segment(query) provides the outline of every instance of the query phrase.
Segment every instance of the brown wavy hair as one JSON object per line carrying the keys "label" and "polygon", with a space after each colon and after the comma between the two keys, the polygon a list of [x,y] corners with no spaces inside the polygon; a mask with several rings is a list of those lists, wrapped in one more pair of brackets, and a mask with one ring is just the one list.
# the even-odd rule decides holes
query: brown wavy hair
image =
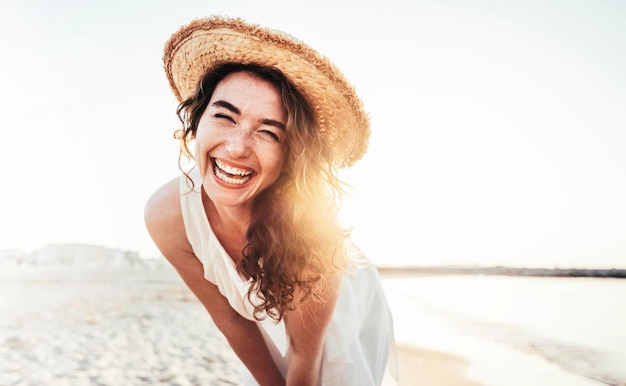
{"label": "brown wavy hair", "polygon": [[315,112],[306,99],[278,69],[254,64],[225,63],[209,71],[201,80],[194,95],[180,103],[176,112],[184,127],[175,132],[175,138],[179,140],[180,147],[179,166],[193,188],[193,182],[180,164],[183,157],[194,159],[187,145],[194,139],[200,119],[205,110],[218,83],[230,74],[242,71],[248,72],[274,85],[281,95],[283,106],[287,113],[286,138],[288,152],[286,165],[281,175],[275,183],[257,196],[253,205],[251,220],[246,237],[246,244],[242,252],[244,258],[238,263],[238,270],[251,278],[253,283],[246,295],[254,307],[254,318],[261,320],[268,316],[279,321],[287,310],[294,310],[298,303],[309,298],[319,302],[326,285],[326,279],[346,268],[346,254],[343,246],[350,232],[342,227],[338,219],[339,202],[345,193],[344,184],[338,177],[332,162],[332,153],[326,138],[320,133]]}

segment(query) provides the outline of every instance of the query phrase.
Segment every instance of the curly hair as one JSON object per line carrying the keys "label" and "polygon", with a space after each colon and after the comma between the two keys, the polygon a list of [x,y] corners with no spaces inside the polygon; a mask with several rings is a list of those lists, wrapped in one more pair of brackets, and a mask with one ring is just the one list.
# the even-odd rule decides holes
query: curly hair
{"label": "curly hair", "polygon": [[225,63],[209,71],[201,80],[194,95],[180,103],[176,112],[183,125],[175,134],[180,146],[179,166],[193,188],[193,182],[181,165],[182,158],[194,159],[187,145],[194,139],[198,124],[218,83],[231,73],[248,72],[274,85],[281,95],[283,106],[287,113],[286,140],[288,150],[287,161],[282,174],[275,183],[257,196],[253,204],[250,224],[246,236],[246,244],[242,251],[243,258],[238,264],[238,270],[253,280],[246,297],[254,307],[254,317],[261,321],[268,316],[279,322],[287,310],[294,310],[298,303],[309,298],[320,301],[328,277],[346,269],[346,255],[344,244],[350,232],[342,227],[338,218],[339,202],[345,192],[343,182],[338,178],[337,171],[333,165],[331,149],[326,139],[320,132],[315,112],[306,99],[278,69],[255,64]]}

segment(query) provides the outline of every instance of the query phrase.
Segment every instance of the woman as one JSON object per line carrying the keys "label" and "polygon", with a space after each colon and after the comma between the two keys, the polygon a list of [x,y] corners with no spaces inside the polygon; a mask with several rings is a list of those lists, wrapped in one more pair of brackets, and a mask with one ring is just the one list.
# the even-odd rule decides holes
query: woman
{"label": "woman", "polygon": [[[395,351],[392,322],[377,271],[348,240],[348,233],[337,220],[337,203],[342,191],[336,168],[352,165],[365,153],[369,136],[368,120],[355,93],[336,68],[316,52],[291,37],[234,19],[214,17],[195,21],[176,32],[167,43],[164,58],[166,73],[179,104],[178,113],[183,126],[176,134],[181,146],[181,155],[194,159],[196,167],[158,189],[148,201],[145,213],[146,225],[155,243],[205,307],[249,372],[243,375],[247,384],[278,385],[378,385],[394,379]],[[194,155],[188,150],[193,141]]]}

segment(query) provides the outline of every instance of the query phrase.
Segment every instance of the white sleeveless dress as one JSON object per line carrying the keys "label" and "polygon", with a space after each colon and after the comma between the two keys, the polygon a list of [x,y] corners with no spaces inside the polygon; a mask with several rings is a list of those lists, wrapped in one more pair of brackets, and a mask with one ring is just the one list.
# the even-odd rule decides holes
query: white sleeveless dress
{"label": "white sleeveless dress", "polygon": [[[349,249],[357,264],[344,275],[340,294],[332,318],[325,334],[321,374],[321,386],[362,386],[397,385],[396,353],[392,319],[377,270],[355,246]],[[183,175],[180,180],[180,199],[186,234],[195,254],[203,265],[205,279],[217,286],[221,294],[227,298],[231,307],[247,320],[255,320],[252,312],[253,308],[246,295],[251,282],[240,276],[233,261],[226,252],[211,229],[202,204],[201,183],[198,172],[195,168],[191,173],[195,188],[191,191]],[[287,370],[289,350],[284,324],[268,318],[261,322],[257,321],[273,359],[284,376]],[[257,385],[250,373],[243,368],[244,385]]]}

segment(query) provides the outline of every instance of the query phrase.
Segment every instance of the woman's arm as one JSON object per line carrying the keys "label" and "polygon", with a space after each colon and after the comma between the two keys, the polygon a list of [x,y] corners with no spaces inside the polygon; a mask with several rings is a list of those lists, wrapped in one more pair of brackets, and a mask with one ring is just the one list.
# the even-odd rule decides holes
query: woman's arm
{"label": "woman's arm", "polygon": [[327,286],[322,296],[324,304],[308,299],[297,305],[295,310],[286,312],[284,317],[286,330],[289,337],[290,346],[289,361],[286,381],[288,386],[301,386],[310,385],[314,386],[320,383],[320,374],[325,332],[331,319],[340,290],[341,278],[337,275],[328,279]]}
{"label": "woman's arm", "polygon": [[285,381],[272,359],[261,334],[255,322],[245,319],[231,308],[226,298],[220,294],[217,286],[204,279],[202,264],[193,253],[186,236],[180,207],[178,179],[170,182],[156,192],[147,203],[145,211],[145,220],[148,231],[162,254],[172,265],[189,288],[205,307],[218,328],[222,332],[237,355],[261,385],[284,385]]}

